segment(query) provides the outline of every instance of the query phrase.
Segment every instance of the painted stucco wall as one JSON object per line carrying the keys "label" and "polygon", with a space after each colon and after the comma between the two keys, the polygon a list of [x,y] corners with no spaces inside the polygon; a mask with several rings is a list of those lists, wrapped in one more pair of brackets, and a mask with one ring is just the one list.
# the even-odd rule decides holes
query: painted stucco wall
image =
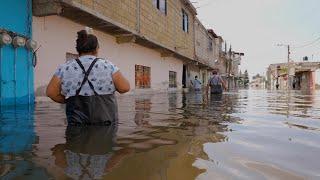
{"label": "painted stucco wall", "polygon": [[[151,67],[151,88],[155,90],[167,90],[169,86],[169,71],[173,71],[177,72],[177,78],[178,88],[181,88],[182,78],[183,64],[181,60],[171,57],[162,58],[158,52],[138,45],[133,43],[121,44],[117,44],[114,37],[99,31],[94,31],[99,40],[100,46],[99,56],[108,58],[112,62],[119,67],[122,73],[127,77],[130,82],[131,88],[135,89],[135,65],[142,65]],[[37,40],[41,46],[38,52],[39,63],[35,70],[35,84],[37,95],[44,95],[45,88],[58,65],[66,61],[66,54],[67,52],[76,54],[75,46],[76,32],[85,28],[84,26],[59,16],[48,16],[46,17],[33,17],[33,31],[35,40]]]}
{"label": "painted stucco wall", "polygon": [[[0,51],[0,104],[5,106],[9,105],[22,104],[34,104],[33,85],[33,76],[32,57],[32,53],[24,47],[14,48],[11,43],[10,45],[1,46]],[[0,7],[0,30],[5,32],[13,38],[16,36],[24,37],[26,39],[30,39],[32,35],[32,22],[31,24],[32,16],[32,4],[31,0],[2,0]]]}

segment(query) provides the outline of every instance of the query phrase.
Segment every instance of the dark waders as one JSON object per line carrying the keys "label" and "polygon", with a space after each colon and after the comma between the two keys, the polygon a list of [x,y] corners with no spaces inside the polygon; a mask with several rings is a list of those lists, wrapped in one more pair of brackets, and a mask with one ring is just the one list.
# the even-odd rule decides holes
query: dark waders
{"label": "dark waders", "polygon": [[221,83],[220,76],[214,76],[210,79],[210,83],[209,84],[211,88],[211,94],[221,94],[223,93],[223,89]]}
{"label": "dark waders", "polygon": [[211,94],[222,94],[223,93],[223,89],[221,84],[216,84],[218,85],[211,85]]}
{"label": "dark waders", "polygon": [[[87,71],[85,69],[79,59],[76,59],[76,61],[82,70],[84,74],[84,78],[79,88],[76,92],[76,95],[68,98],[66,101],[66,114],[68,122],[68,125],[84,125],[103,126],[107,126],[117,122],[118,118],[118,110],[116,98],[114,94],[104,95],[99,95],[95,90],[93,85],[89,79],[89,75],[93,67],[98,60],[97,57],[91,64]],[[83,86],[87,81],[94,94],[93,96],[83,96],[79,95],[81,90]]]}

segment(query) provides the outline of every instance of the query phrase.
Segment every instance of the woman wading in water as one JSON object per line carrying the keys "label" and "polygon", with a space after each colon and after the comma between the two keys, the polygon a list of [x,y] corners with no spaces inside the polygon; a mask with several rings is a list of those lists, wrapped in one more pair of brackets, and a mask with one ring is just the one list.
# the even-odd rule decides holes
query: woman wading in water
{"label": "woman wading in water", "polygon": [[98,58],[99,45],[97,37],[93,34],[89,34],[84,30],[77,32],[78,36],[76,43],[76,49],[79,54],[79,58],[66,62],[59,67],[52,78],[47,88],[47,96],[57,103],[66,104],[66,114],[68,122],[68,125],[110,125],[116,122],[118,118],[117,103],[115,95],[115,91],[122,93],[127,93],[130,89],[129,82],[126,80],[117,67],[107,60],[102,58]]}

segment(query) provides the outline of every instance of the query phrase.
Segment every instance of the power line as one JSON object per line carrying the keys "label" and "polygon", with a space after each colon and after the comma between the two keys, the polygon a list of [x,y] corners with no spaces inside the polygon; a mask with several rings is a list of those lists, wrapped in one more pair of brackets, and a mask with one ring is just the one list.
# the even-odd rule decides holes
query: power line
{"label": "power line", "polygon": [[199,1],[194,1],[191,3],[195,4],[199,4],[199,2],[203,3],[205,4],[200,4],[199,6],[195,7],[197,9],[208,6],[214,2],[214,0],[209,0],[205,1],[207,0],[203,1],[197,0]]}
{"label": "power line", "polygon": [[302,48],[310,46],[318,42],[319,40],[320,42],[320,37],[319,37],[314,40],[306,44],[299,46],[293,46],[293,48]]}

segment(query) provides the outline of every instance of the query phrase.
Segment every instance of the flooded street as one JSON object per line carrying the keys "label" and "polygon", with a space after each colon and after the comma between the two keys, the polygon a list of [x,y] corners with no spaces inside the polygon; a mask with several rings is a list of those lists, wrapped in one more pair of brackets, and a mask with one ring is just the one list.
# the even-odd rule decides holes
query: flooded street
{"label": "flooded street", "polygon": [[119,109],[119,122],[117,126],[105,127],[67,128],[63,106],[47,102],[38,103],[35,108],[21,107],[1,110],[0,149],[0,179],[90,179],[159,180],[226,179],[320,179],[320,92],[306,93],[291,91],[288,98],[287,92],[277,91],[251,90],[239,90],[241,91],[227,93],[222,96],[217,96],[206,98],[200,94],[186,93],[164,93],[134,96],[130,95],[118,97]]}

